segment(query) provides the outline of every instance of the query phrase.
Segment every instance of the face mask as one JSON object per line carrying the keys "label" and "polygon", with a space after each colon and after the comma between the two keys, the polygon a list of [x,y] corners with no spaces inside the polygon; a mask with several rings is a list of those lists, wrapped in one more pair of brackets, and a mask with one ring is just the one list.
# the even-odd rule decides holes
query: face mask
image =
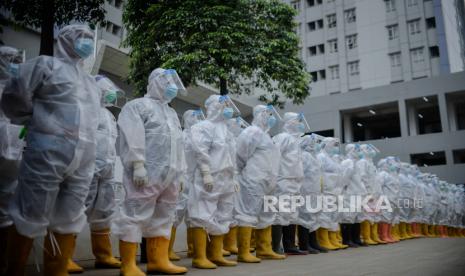
{"label": "face mask", "polygon": [[339,154],[339,148],[336,147],[332,149],[331,152],[332,155],[336,155]]}
{"label": "face mask", "polygon": [[8,71],[13,77],[17,77],[19,73],[19,64],[11,63],[10,63],[8,67]]}
{"label": "face mask", "polygon": [[269,128],[273,128],[275,125],[277,121],[277,120],[274,116],[270,116],[269,118],[268,116],[267,124]]}
{"label": "face mask", "polygon": [[358,158],[361,159],[363,159],[364,156],[363,153],[359,152],[358,154]]}
{"label": "face mask", "polygon": [[117,95],[116,91],[109,91],[105,93],[104,99],[105,103],[114,103],[117,97]]}
{"label": "face mask", "polygon": [[225,107],[227,108],[224,108],[223,113],[223,117],[226,119],[231,119],[233,116],[234,112],[232,108],[229,107]]}
{"label": "face mask", "polygon": [[370,158],[374,158],[376,155],[376,153],[374,152],[369,152],[369,156]]}
{"label": "face mask", "polygon": [[303,123],[299,123],[297,126],[297,130],[302,133],[306,132],[305,131],[305,124]]}
{"label": "face mask", "polygon": [[391,172],[395,172],[397,168],[395,167],[397,166],[391,165],[390,164],[389,169]]}
{"label": "face mask", "polygon": [[82,58],[85,59],[91,55],[93,54],[94,48],[94,43],[93,39],[87,38],[79,38],[81,39],[77,39],[74,44],[74,49],[77,54]]}
{"label": "face mask", "polygon": [[315,144],[314,149],[316,152],[320,151],[321,149],[321,144],[317,144],[319,143]]}
{"label": "face mask", "polygon": [[170,101],[176,97],[178,92],[178,89],[176,85],[171,84],[166,87],[164,94],[165,94],[165,98]]}

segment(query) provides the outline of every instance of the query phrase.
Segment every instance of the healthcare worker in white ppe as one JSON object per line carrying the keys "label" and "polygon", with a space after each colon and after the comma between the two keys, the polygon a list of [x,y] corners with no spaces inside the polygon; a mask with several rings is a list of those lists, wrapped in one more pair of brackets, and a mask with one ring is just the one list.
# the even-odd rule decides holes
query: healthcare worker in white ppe
{"label": "healthcare worker in white ppe", "polygon": [[121,275],[144,275],[136,265],[136,258],[137,246],[143,237],[147,239],[147,273],[181,274],[187,272],[186,268],[173,265],[169,260],[168,252],[171,228],[174,221],[176,205],[182,177],[185,171],[185,159],[181,126],[175,110],[168,105],[180,92],[185,93],[185,89],[176,71],[172,69],[158,68],[152,71],[148,79],[147,93],[145,97],[132,100],[123,107],[118,119],[118,124],[120,132],[120,154],[124,168],[123,183],[126,193],[125,198],[122,204],[119,217],[115,221],[113,232],[120,238],[120,252],[122,260]]}
{"label": "healthcare worker in white ppe", "polygon": [[[276,173],[279,167],[279,160],[280,156],[278,148],[274,144],[268,132],[278,123],[280,117],[273,106],[258,105],[253,108],[253,114],[254,118],[251,126],[245,129],[241,134],[237,140],[237,164],[239,172],[239,181],[240,187],[239,192],[236,197],[234,217],[238,225],[238,241],[239,253],[237,258],[239,262],[252,263],[256,263],[261,261],[261,259],[284,259],[286,256],[277,254],[271,249],[271,227],[276,214],[270,211],[266,212],[264,208],[264,196],[269,196],[274,195],[274,191],[276,187]],[[250,253],[250,242],[253,227],[256,229],[256,257]]]}
{"label": "healthcare worker in white ppe", "polygon": [[[196,164],[195,156],[192,148],[191,127],[196,124],[205,119],[205,116],[201,109],[195,110],[188,110],[183,113],[183,141],[186,163],[186,171],[183,178],[182,187],[176,206],[176,212],[175,221],[172,228],[169,249],[169,256],[170,260],[175,261],[182,259],[174,252],[173,247],[176,235],[176,228],[185,220],[187,223],[187,205],[189,192],[192,185]],[[193,241],[191,228],[187,228],[188,257],[191,257],[193,253]]]}
{"label": "healthcare worker in white ppe", "polygon": [[59,31],[54,56],[39,56],[19,66],[18,75],[7,83],[2,98],[2,109],[14,124],[25,124],[28,130],[26,138],[27,148],[24,152],[20,167],[18,186],[10,206],[10,214],[15,226],[10,233],[9,261],[7,275],[19,275],[24,273],[24,268],[34,238],[47,235],[44,241],[44,275],[67,275],[67,263],[72,254],[75,242],[75,235],[80,232],[86,223],[85,208],[85,201],[94,172],[96,149],[96,135],[100,104],[99,89],[91,76],[82,69],[82,61],[93,54],[94,32],[84,25],[69,25]]}
{"label": "healthcare worker in white ppe", "polygon": [[[113,257],[110,239],[110,232],[111,222],[114,217],[116,205],[115,204],[115,194],[113,186],[115,183],[114,175],[115,176],[114,168],[116,160],[116,148],[117,128],[115,116],[106,108],[114,105],[118,97],[124,94],[107,76],[97,75],[95,79],[100,90],[101,99],[101,103],[97,133],[97,142],[95,168],[94,176],[91,183],[89,193],[86,200],[86,213],[91,232],[91,241],[92,251],[95,257],[95,268],[120,268],[121,262]],[[68,273],[78,273],[83,272],[83,268],[79,266],[70,259],[68,265]]]}
{"label": "healthcare worker in white ppe", "polygon": [[[0,198],[0,248],[6,249],[8,240],[8,229],[13,223],[9,215],[8,206],[12,198],[17,185],[19,166],[23,148],[25,146],[24,141],[19,138],[21,132],[22,126],[12,124],[0,107]],[[2,96],[4,86],[9,79],[17,76],[19,65],[23,60],[23,55],[17,49],[6,46],[0,46],[0,100]],[[4,269],[6,269],[6,250],[0,250],[0,275],[4,274]]]}
{"label": "healthcare worker in white ppe", "polygon": [[[233,266],[237,263],[223,258],[223,238],[233,222],[233,214],[235,186],[234,178],[235,170],[235,156],[233,156],[234,136],[228,129],[226,121],[239,114],[238,109],[227,95],[211,95],[205,102],[205,107],[207,111],[207,119],[191,127],[192,145],[196,160],[196,166],[192,186],[189,194],[188,207],[189,212],[188,223],[192,230],[194,241],[194,257],[191,264],[195,267],[205,269],[211,269],[217,266]],[[207,233],[209,237],[209,243],[207,251]]]}
{"label": "healthcare worker in white ppe", "polygon": [[[283,117],[284,124],[282,132],[274,137],[273,140],[280,152],[280,161],[277,179],[277,187],[275,191],[275,196],[280,197],[286,197],[299,196],[301,187],[304,177],[304,172],[302,154],[302,150],[300,146],[300,138],[309,130],[308,125],[303,113],[286,112]],[[273,227],[273,250],[280,253],[280,248],[281,238],[285,254],[293,255],[301,255],[308,254],[308,252],[299,250],[295,244],[296,224],[298,221],[298,212],[290,210],[287,212],[283,210],[277,213]]]}

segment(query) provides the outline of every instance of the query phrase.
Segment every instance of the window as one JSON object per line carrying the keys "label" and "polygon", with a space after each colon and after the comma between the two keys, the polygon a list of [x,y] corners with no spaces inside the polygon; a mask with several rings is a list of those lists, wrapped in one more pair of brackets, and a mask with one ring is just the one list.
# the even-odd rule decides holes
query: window
{"label": "window", "polygon": [[316,1],[318,5],[321,5],[322,4],[322,0],[318,0]]}
{"label": "window", "polygon": [[464,164],[465,162],[465,149],[459,149],[457,150],[453,150],[453,154],[454,164]]}
{"label": "window", "polygon": [[327,16],[327,22],[328,28],[332,28],[336,27],[337,23],[336,18],[336,14],[332,14]]}
{"label": "window", "polygon": [[303,24],[299,23],[298,24],[295,28],[295,33],[300,36],[301,32],[301,25]]}
{"label": "window", "polygon": [[332,80],[339,79],[339,66],[337,65],[333,66],[331,66],[328,68],[330,72],[331,78]]}
{"label": "window", "polygon": [[307,49],[309,49],[309,55],[311,56],[315,56],[317,53],[317,47],[315,46],[311,46]]}
{"label": "window", "polygon": [[355,62],[351,62],[347,63],[348,71],[350,76],[354,76],[359,75],[359,61],[353,61]]}
{"label": "window", "polygon": [[354,8],[350,9],[349,9],[345,11],[345,15],[346,23],[354,23],[356,20],[356,9]]}
{"label": "window", "polygon": [[355,33],[354,35],[350,35],[346,37],[346,42],[348,50],[349,49],[355,49],[357,46],[357,36]]}
{"label": "window", "polygon": [[439,151],[441,152],[432,152],[426,153],[412,154],[410,155],[411,161],[412,164],[416,164],[418,166],[428,166],[445,165],[446,163],[445,152],[443,151]]}
{"label": "window", "polygon": [[326,71],[324,70],[320,70],[319,73],[319,77],[321,80],[325,80],[326,78]]}
{"label": "window", "polygon": [[315,4],[315,0],[307,0],[307,3],[309,7],[313,7]]}
{"label": "window", "polygon": [[112,34],[116,36],[120,36],[121,34],[121,28],[122,30],[121,26],[119,26],[115,24],[113,24],[113,27]]}
{"label": "window", "polygon": [[420,27],[420,21],[418,18],[417,20],[413,20],[408,22],[408,27],[410,35],[414,35],[419,33],[421,32]]}
{"label": "window", "polygon": [[441,123],[439,107],[437,103],[429,106],[421,107],[416,108],[417,115],[418,131],[419,134],[424,134],[437,133],[442,132],[442,127]]}
{"label": "window", "polygon": [[409,8],[410,7],[417,6],[418,5],[418,1],[416,0],[407,0],[407,4]]}
{"label": "window", "polygon": [[395,53],[389,54],[390,57],[391,67],[400,67],[401,65],[401,54],[402,53],[399,52]]}
{"label": "window", "polygon": [[320,44],[319,46],[318,44],[318,50],[319,54],[324,54],[325,53],[325,49],[324,44]]}
{"label": "window", "polygon": [[114,3],[115,7],[120,8],[121,8],[122,4],[123,4],[123,0],[115,0],[115,5]]}
{"label": "window", "polygon": [[430,17],[432,18],[427,18],[426,21],[426,25],[427,29],[431,29],[436,28],[436,22],[434,17]]}
{"label": "window", "polygon": [[386,12],[391,12],[396,10],[395,4],[395,0],[385,0]]}
{"label": "window", "polygon": [[315,70],[314,72],[310,72],[311,77],[313,82],[317,82],[318,80],[317,73]]}
{"label": "window", "polygon": [[332,39],[334,40],[329,40],[328,42],[329,52],[332,53],[337,53],[338,51],[337,39]]}
{"label": "window", "polygon": [[107,22],[106,25],[106,31],[108,32],[112,32],[113,24],[111,22]]}
{"label": "window", "polygon": [[291,6],[296,10],[300,10],[300,0],[296,0],[291,2]]}
{"label": "window", "polygon": [[387,26],[388,36],[389,40],[393,40],[398,38],[399,37],[398,26],[396,23],[395,25],[393,25]]}
{"label": "window", "polygon": [[316,23],[317,22],[313,21],[308,23],[309,31],[314,31],[316,28]]}
{"label": "window", "polygon": [[326,137],[334,137],[334,129],[330,129],[326,130],[314,131],[312,133]]}
{"label": "window", "polygon": [[323,27],[323,19],[318,20],[316,21],[317,23],[317,27],[318,29],[322,29]]}
{"label": "window", "polygon": [[440,55],[439,51],[439,47],[437,46],[431,46],[430,48],[429,46],[430,56],[432,58],[439,57]]}
{"label": "window", "polygon": [[423,62],[424,60],[423,48],[422,47],[420,48],[412,49],[411,52],[411,57],[413,62],[416,63]]}

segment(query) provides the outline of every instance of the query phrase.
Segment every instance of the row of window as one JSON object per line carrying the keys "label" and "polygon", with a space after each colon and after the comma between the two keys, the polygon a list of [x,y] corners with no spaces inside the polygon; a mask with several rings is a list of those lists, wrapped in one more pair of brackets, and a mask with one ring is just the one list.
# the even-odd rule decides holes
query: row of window
{"label": "row of window", "polygon": [[[420,166],[426,167],[430,166],[443,165],[447,165],[446,159],[446,155],[444,151],[437,151],[439,152],[420,153],[414,154],[410,154],[411,163]],[[453,158],[453,164],[465,164],[465,149],[458,149],[452,150]]]}
{"label": "row of window", "polygon": [[[396,0],[384,0],[386,9],[386,12],[391,12],[396,11]],[[408,6],[409,8],[418,6],[418,0],[406,0],[407,4],[407,8]],[[427,0],[425,0],[426,3]],[[405,0],[400,0],[403,1]]]}
{"label": "row of window", "polygon": [[[353,61],[347,63],[347,69],[348,73],[350,76],[354,76],[359,75],[359,61]],[[317,71],[309,72],[312,77],[312,81],[315,82],[323,80],[327,79],[326,78],[326,70],[321,70]],[[340,76],[339,71],[339,65],[332,65],[334,66],[329,66],[328,69],[330,75],[330,79],[334,80],[339,79]]]}
{"label": "row of window", "polygon": [[[319,55],[321,54],[325,54],[325,45],[323,44],[318,44],[320,45],[315,45],[308,47],[310,57],[311,56]],[[357,48],[357,34],[354,34],[346,36],[346,46],[348,50],[351,50]],[[338,46],[337,39],[330,39],[332,40],[328,40],[328,44],[329,52],[332,53],[337,53],[338,51]]]}
{"label": "row of window", "polygon": [[122,32],[122,27],[116,24],[111,22],[107,22],[106,25],[106,31],[109,33],[111,33],[116,36],[121,36]]}
{"label": "row of window", "polygon": [[[419,63],[423,62],[425,58],[424,51],[424,47],[420,47],[412,49],[411,48],[410,53],[411,59],[413,63]],[[391,67],[399,67],[402,65],[401,62],[401,52],[394,52],[396,53],[391,53],[389,54],[391,65]],[[437,46],[430,46],[429,49],[430,58],[435,58],[440,56],[439,51],[439,47]]]}
{"label": "row of window", "polygon": [[[416,19],[414,20],[407,21],[408,31],[410,35],[415,35],[421,33],[421,28],[420,19]],[[388,36],[389,40],[393,40],[398,38],[399,36],[399,29],[398,24],[394,24],[386,27],[387,28]],[[426,25],[427,29],[431,29],[436,28],[436,22],[434,17],[430,18],[426,18]]]}

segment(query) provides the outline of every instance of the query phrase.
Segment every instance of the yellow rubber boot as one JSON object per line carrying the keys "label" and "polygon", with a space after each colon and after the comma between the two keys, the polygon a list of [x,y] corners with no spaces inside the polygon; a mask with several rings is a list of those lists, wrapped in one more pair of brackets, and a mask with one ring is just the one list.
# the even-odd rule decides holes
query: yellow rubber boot
{"label": "yellow rubber boot", "polygon": [[339,241],[337,237],[337,231],[328,231],[328,234],[329,240],[331,244],[339,249],[344,249],[348,247],[348,246],[341,243]]}
{"label": "yellow rubber boot", "polygon": [[430,237],[428,226],[427,224],[423,224],[422,223],[421,228],[422,235],[426,237]]}
{"label": "yellow rubber boot", "polygon": [[147,268],[147,274],[154,274],[175,275],[184,274],[187,272],[187,268],[179,266],[174,265],[169,259],[168,253],[170,240],[163,237],[155,237],[151,238],[146,238],[147,242],[147,261],[148,259]]}
{"label": "yellow rubber boot", "polygon": [[373,241],[371,237],[371,227],[369,222],[367,221],[363,221],[361,224],[361,235],[363,240],[365,244],[370,245],[375,245],[378,243],[374,241]]}
{"label": "yellow rubber boot", "polygon": [[133,243],[120,240],[119,243],[119,248],[122,264],[121,263],[120,274],[122,276],[145,276],[146,274],[137,266],[136,261],[136,256],[138,247],[138,243]]}
{"label": "yellow rubber boot", "polygon": [[223,245],[224,250],[228,251],[232,254],[237,255],[238,253],[238,247],[237,243],[238,235],[238,227],[232,227],[228,233],[224,236]]}
{"label": "yellow rubber boot", "polygon": [[[72,256],[74,250],[75,244],[75,234],[61,234],[52,232],[52,234],[48,233],[44,239],[44,251],[43,255],[44,267],[44,275],[63,276],[68,275],[67,267],[68,263]],[[51,243],[53,239],[56,240],[56,245]]]}
{"label": "yellow rubber boot", "polygon": [[250,252],[254,252],[256,249],[256,229],[252,229],[252,232],[250,246]]}
{"label": "yellow rubber boot", "polygon": [[408,237],[406,238],[410,239],[414,237],[412,230],[412,226],[409,222],[407,225],[406,223],[406,233]]}
{"label": "yellow rubber boot", "polygon": [[263,229],[255,229],[256,245],[256,256],[261,259],[276,260],[282,260],[286,258],[286,256],[284,255],[278,254],[272,250],[271,242],[272,238],[272,234],[271,233],[272,229],[271,226],[269,226]]}
{"label": "yellow rubber boot", "polygon": [[398,225],[396,224],[397,225],[392,225],[391,231],[391,235],[394,241],[398,242],[400,239],[398,235]]}
{"label": "yellow rubber boot", "polygon": [[406,230],[406,224],[404,222],[400,222],[399,227],[399,231],[400,239],[403,240],[407,239],[408,237]]}
{"label": "yellow rubber boot", "polygon": [[[27,262],[28,257],[33,244],[33,239],[19,234],[13,225],[8,231],[7,256],[6,255],[8,266],[5,275],[16,275],[21,276],[25,275],[25,269]],[[6,250],[4,248],[0,250]]]}
{"label": "yellow rubber boot", "polygon": [[194,248],[193,233],[192,228],[187,228],[187,256],[188,258],[192,258],[194,255]]}
{"label": "yellow rubber boot", "polygon": [[238,236],[238,249],[237,260],[238,262],[251,263],[258,263],[262,260],[261,259],[256,257],[250,253],[250,244],[252,229],[251,227],[238,227],[236,229]]}
{"label": "yellow rubber boot", "polygon": [[181,258],[174,252],[173,247],[175,241],[176,235],[176,228],[174,227],[172,227],[170,237],[168,250],[169,258],[170,261],[179,261]]}
{"label": "yellow rubber boot", "polygon": [[72,258],[69,258],[67,262],[67,270],[69,274],[80,274],[84,272],[84,269],[72,260]]}
{"label": "yellow rubber boot", "polygon": [[207,249],[207,234],[203,228],[195,227],[197,228],[191,228],[194,247],[193,246],[194,254],[192,261],[192,266],[197,268],[204,269],[214,269],[218,267],[209,260],[206,255]]}
{"label": "yellow rubber boot", "polygon": [[91,232],[91,236],[92,252],[96,258],[95,263],[95,268],[110,268],[108,269],[117,268],[121,268],[121,262],[113,256],[112,252],[112,248],[110,238],[110,229],[103,229],[101,230],[94,230]]}
{"label": "yellow rubber boot", "polygon": [[340,244],[342,244],[342,239],[343,241],[341,232],[339,229],[336,233],[337,239]]}
{"label": "yellow rubber boot", "polygon": [[238,262],[226,260],[223,256],[222,252],[223,242],[223,235],[210,235],[210,240],[207,251],[207,257],[210,261],[219,266],[236,266]]}
{"label": "yellow rubber boot", "polygon": [[379,232],[378,223],[373,223],[371,226],[371,232],[370,230],[371,238],[372,240],[379,244],[384,244],[388,243],[384,241],[379,238]]}
{"label": "yellow rubber boot", "polygon": [[431,237],[436,237],[435,228],[435,226],[433,225],[429,225],[428,228],[428,232]]}
{"label": "yellow rubber boot", "polygon": [[339,248],[335,246],[330,242],[328,230],[324,228],[319,228],[317,231],[317,238],[320,245],[321,246],[329,250],[334,250],[339,249]]}

